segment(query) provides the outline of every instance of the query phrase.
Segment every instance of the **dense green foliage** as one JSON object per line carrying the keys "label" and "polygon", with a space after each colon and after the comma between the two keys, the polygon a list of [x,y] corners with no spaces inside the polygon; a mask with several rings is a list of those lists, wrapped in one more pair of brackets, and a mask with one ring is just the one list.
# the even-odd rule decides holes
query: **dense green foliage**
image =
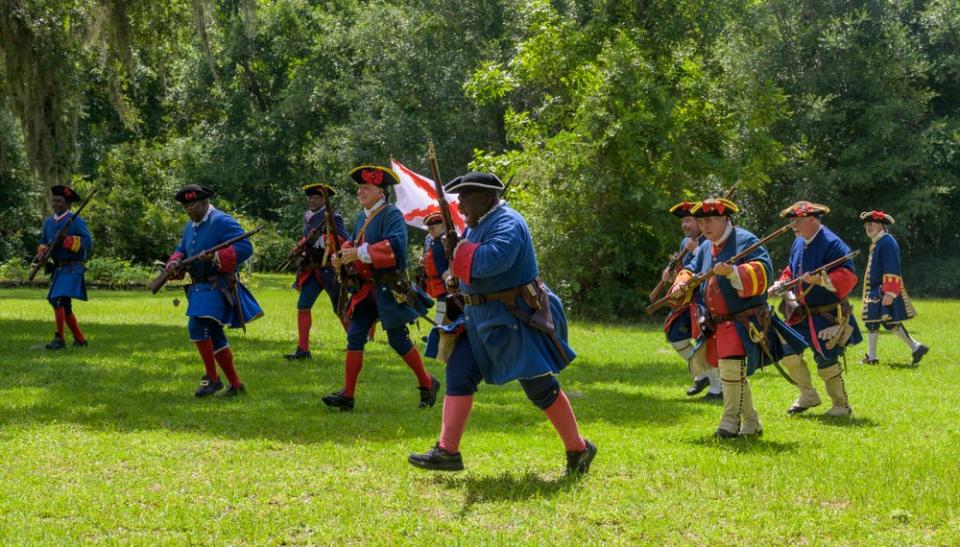
{"label": "dense green foliage", "polygon": [[167,254],[184,217],[169,197],[176,187],[194,181],[219,190],[221,203],[250,221],[275,227],[267,255],[276,257],[297,228],[304,203],[298,186],[321,178],[346,191],[336,199],[349,216],[356,208],[345,173],[354,165],[398,160],[426,174],[425,141],[434,138],[446,179],[471,168],[489,169],[511,183],[507,198],[530,219],[546,279],[582,313],[605,317],[637,313],[633,295],[645,293],[680,237],[674,219],[662,211],[675,201],[716,194],[736,184],[746,226],[762,233],[778,222],[775,212],[796,199],[807,198],[832,206],[830,224],[856,246],[865,245],[855,213],[870,207],[892,212],[905,255],[908,284],[915,293],[960,296],[959,257],[945,251],[960,246],[954,225],[960,218],[960,8],[954,0],[881,1],[875,0],[598,0],[448,1],[171,0],[163,3],[104,0],[0,0],[0,260],[30,255],[45,205],[44,186],[71,180],[82,189],[104,188],[89,214],[100,253],[146,264]]}
{"label": "dense green foliage", "polygon": [[[561,376],[584,434],[600,447],[589,476],[579,482],[562,480],[563,448],[544,415],[530,404],[517,384],[482,386],[462,443],[466,472],[436,475],[408,466],[405,456],[433,445],[440,429],[440,407],[419,411],[414,376],[381,337],[368,347],[353,414],[326,409],[319,398],[343,382],[343,331],[328,308],[316,307],[311,361],[291,363],[280,358],[296,341],[295,292],[289,288],[290,277],[256,278],[251,284],[267,315],[229,336],[248,395],[240,400],[192,397],[203,368],[186,331],[183,305],[172,307],[175,290],[160,293],[92,290],[90,301],[74,304],[91,346],[54,352],[35,348],[49,340],[54,321],[41,289],[0,290],[0,537],[4,544],[249,544],[288,545],[337,544],[592,545],[957,545],[960,541],[960,464],[955,456],[960,436],[960,410],[944,400],[960,388],[960,348],[936,334],[960,312],[958,303],[922,300],[910,331],[933,348],[918,368],[910,367],[908,349],[892,335],[881,336],[878,367],[850,366],[846,379],[855,418],[834,420],[823,417],[826,404],[793,419],[784,413],[797,392],[771,368],[752,376],[751,385],[765,429],[763,438],[719,443],[710,438],[721,408],[684,396],[688,373],[656,327],[571,323],[571,343],[580,356]],[[426,366],[443,381],[442,366],[429,360]]]}

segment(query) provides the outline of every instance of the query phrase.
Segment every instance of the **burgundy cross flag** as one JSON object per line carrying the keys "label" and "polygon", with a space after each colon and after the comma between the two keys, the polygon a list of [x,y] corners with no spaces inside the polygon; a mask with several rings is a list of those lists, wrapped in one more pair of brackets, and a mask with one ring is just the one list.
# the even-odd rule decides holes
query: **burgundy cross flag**
{"label": "burgundy cross flag", "polygon": [[[395,160],[391,160],[391,168],[398,176],[400,182],[392,188],[396,193],[396,206],[401,210],[408,225],[421,229],[426,230],[423,220],[430,213],[439,211],[434,181],[407,168]],[[458,207],[458,196],[451,194],[445,194],[453,220],[458,232],[462,234],[465,228],[465,224]]]}

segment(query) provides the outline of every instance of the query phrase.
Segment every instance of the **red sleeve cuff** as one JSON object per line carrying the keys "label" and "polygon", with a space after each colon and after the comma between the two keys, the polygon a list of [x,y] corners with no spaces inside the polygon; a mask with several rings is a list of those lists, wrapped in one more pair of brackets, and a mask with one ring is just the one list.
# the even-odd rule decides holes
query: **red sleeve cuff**
{"label": "red sleeve cuff", "polygon": [[790,282],[793,278],[793,274],[791,269],[788,264],[782,271],[778,281],[785,283]]}
{"label": "red sleeve cuff", "polygon": [[882,288],[884,293],[891,293],[899,295],[901,291],[901,280],[900,276],[889,274],[885,274],[883,277]]}
{"label": "red sleeve cuff", "polygon": [[376,243],[368,244],[367,251],[371,259],[371,265],[376,269],[392,268],[397,266],[397,260],[389,240],[383,240]]}
{"label": "red sleeve cuff", "polygon": [[61,246],[65,249],[75,253],[79,251],[82,245],[82,242],[80,238],[72,235],[67,235],[64,239]]}
{"label": "red sleeve cuff", "polygon": [[237,265],[237,257],[235,247],[231,245],[217,251],[218,263],[219,264],[218,269],[221,273],[229,273],[234,271]]}
{"label": "red sleeve cuff", "polygon": [[747,298],[759,295],[766,291],[768,282],[766,270],[761,262],[749,262],[738,266],[737,265],[736,270],[742,284],[743,289],[738,291],[738,295],[743,298]]}
{"label": "red sleeve cuff", "polygon": [[469,284],[471,279],[472,266],[473,260],[479,246],[479,244],[470,242],[463,240],[455,250],[451,270],[453,275]]}
{"label": "red sleeve cuff", "polygon": [[185,256],[183,253],[178,252],[174,252],[168,259],[166,263],[168,266],[173,263],[177,262]]}
{"label": "red sleeve cuff", "polygon": [[828,275],[835,289],[835,293],[837,297],[842,299],[848,295],[852,289],[856,286],[858,279],[855,273],[848,268],[842,267],[829,272]]}

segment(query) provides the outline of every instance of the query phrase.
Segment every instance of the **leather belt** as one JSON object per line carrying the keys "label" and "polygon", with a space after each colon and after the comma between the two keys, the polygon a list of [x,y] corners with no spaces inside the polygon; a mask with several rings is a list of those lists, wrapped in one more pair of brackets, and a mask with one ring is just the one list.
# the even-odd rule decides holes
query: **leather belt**
{"label": "leather belt", "polygon": [[512,307],[516,306],[516,298],[522,295],[522,290],[529,287],[534,290],[532,282],[524,285],[493,293],[479,294],[462,294],[465,303],[469,305],[478,305],[495,301],[499,301],[508,307]]}
{"label": "leather belt", "polygon": [[760,315],[763,310],[763,306],[760,306],[751,308],[732,314],[723,314],[721,315],[711,314],[711,319],[718,325],[721,323],[734,320],[740,322],[742,322],[750,317]]}

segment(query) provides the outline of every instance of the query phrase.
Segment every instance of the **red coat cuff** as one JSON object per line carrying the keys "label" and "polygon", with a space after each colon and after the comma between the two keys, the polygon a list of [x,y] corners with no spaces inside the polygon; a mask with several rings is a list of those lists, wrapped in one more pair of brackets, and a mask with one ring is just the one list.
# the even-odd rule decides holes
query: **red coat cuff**
{"label": "red coat cuff", "polygon": [[379,242],[367,245],[367,251],[371,259],[371,265],[376,269],[383,269],[397,267],[397,260],[389,240],[383,240]]}
{"label": "red coat cuff", "polygon": [[237,265],[237,257],[235,247],[231,245],[217,251],[218,265],[218,270],[222,273],[229,273],[234,271]]}
{"label": "red coat cuff", "polygon": [[885,274],[883,277],[882,288],[884,293],[892,293],[898,295],[900,294],[902,282],[900,276],[892,274]]}
{"label": "red coat cuff", "polygon": [[737,274],[742,284],[743,289],[738,291],[738,295],[743,298],[748,298],[762,294],[766,291],[768,282],[766,270],[761,262],[749,262],[736,267]]}
{"label": "red coat cuff", "polygon": [[454,253],[451,270],[454,276],[469,284],[471,279],[472,265],[473,260],[479,246],[479,244],[470,242],[463,240],[457,247]]}
{"label": "red coat cuff", "polygon": [[63,248],[75,253],[81,249],[82,243],[81,238],[71,235],[67,235],[64,239],[62,243]]}
{"label": "red coat cuff", "polygon": [[778,280],[783,283],[787,283],[793,279],[793,274],[791,269],[788,264],[782,271],[780,276]]}
{"label": "red coat cuff", "polygon": [[171,264],[176,262],[183,258],[184,258],[185,254],[178,252],[174,252],[168,259],[166,263],[167,266],[171,265]]}
{"label": "red coat cuff", "polygon": [[858,280],[856,275],[852,270],[842,267],[829,272],[828,275],[835,289],[836,296],[841,299],[847,296],[856,285]]}

